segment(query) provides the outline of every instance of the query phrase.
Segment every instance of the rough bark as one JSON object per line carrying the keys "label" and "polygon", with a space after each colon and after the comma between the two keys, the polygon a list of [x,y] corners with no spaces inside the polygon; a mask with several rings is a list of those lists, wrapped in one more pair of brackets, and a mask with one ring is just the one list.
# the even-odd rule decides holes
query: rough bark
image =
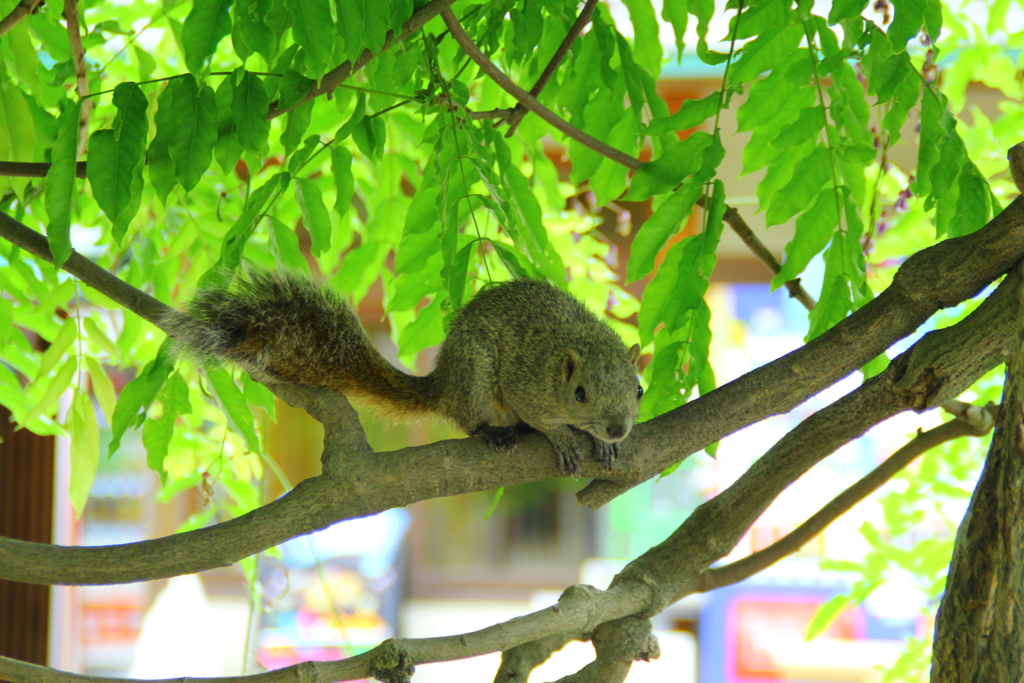
{"label": "rough bark", "polygon": [[944,596],[937,616],[931,678],[934,683],[984,682],[988,683],[1017,682],[1024,680],[1024,557],[1024,385],[1024,287],[1016,286],[1017,302],[1009,314],[1017,329],[1006,374],[1002,407],[997,418],[994,438],[980,479],[958,532]]}

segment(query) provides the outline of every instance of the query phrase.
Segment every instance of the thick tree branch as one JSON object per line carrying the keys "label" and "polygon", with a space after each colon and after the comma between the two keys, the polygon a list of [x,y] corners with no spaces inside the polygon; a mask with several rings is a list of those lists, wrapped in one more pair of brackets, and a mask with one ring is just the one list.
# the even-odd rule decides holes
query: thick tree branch
{"label": "thick tree branch", "polygon": [[42,0],[21,0],[8,15],[0,19],[0,36],[4,35],[17,25],[23,18],[35,11],[37,7],[41,4]]}
{"label": "thick tree branch", "polygon": [[[910,257],[901,267],[889,288],[869,303],[808,344],[662,416],[634,428],[634,434],[657,433],[656,441],[646,443],[642,453],[633,453],[633,436],[620,446],[622,456],[616,466],[618,474],[639,484],[672,464],[660,454],[651,459],[648,454],[693,453],[743,427],[775,414],[784,413],[879,355],[895,341],[913,332],[933,313],[976,295],[982,288],[1011,268],[1024,254],[1024,200],[1020,197],[977,233],[944,241]],[[620,482],[594,481],[578,494],[579,501],[596,509],[629,488]],[[661,438],[673,438],[674,443],[660,443]],[[676,431],[675,426],[684,424],[687,429]]]}
{"label": "thick tree branch", "polygon": [[729,553],[754,521],[784,489],[830,453],[857,438],[874,425],[904,410],[923,411],[956,397],[989,370],[1004,361],[1014,334],[1012,314],[1020,278],[1014,271],[987,300],[957,325],[930,333],[890,363],[887,369],[854,391],[800,423],[751,466],[733,485],[697,508],[669,538],[629,564],[612,582],[612,589],[623,582],[643,582],[656,592],[649,614],[657,613],[684,592],[685,587],[717,560]]}
{"label": "thick tree branch", "polygon": [[[277,108],[273,102],[266,118],[269,120],[282,115],[322,95],[329,94],[342,83],[369,63],[376,55],[367,48],[354,63],[349,59],[324,75],[319,84],[314,84],[309,93],[293,106],[286,108]],[[379,53],[387,50],[395,43],[401,42],[422,28],[426,23],[452,4],[453,0],[432,0],[425,5],[414,11],[409,20],[403,24],[401,32],[396,37],[393,31],[388,31]]]}
{"label": "thick tree branch", "polygon": [[[538,97],[569,51],[572,44],[591,20],[594,10],[597,4],[597,0],[587,0],[574,23],[537,81],[529,92],[534,98]],[[527,110],[522,102],[518,102],[505,120],[509,123],[509,129],[505,137],[512,137],[516,131]]]}
{"label": "thick tree branch", "polygon": [[730,564],[705,570],[684,586],[676,596],[675,601],[692,593],[705,592],[743,581],[798,550],[832,523],[884,484],[920,455],[944,443],[967,436],[984,436],[990,432],[993,422],[992,414],[998,411],[994,408],[976,411],[986,416],[979,424],[966,417],[958,417],[935,428],[919,434],[873,470],[837,496],[820,510],[787,535],[763,549]]}
{"label": "thick tree branch", "polygon": [[[31,544],[9,540],[0,540],[0,578],[31,583],[58,584],[119,583],[155,579],[228,565],[295,536],[317,530],[342,519],[366,515],[429,498],[482,490],[560,476],[548,441],[540,435],[528,436],[514,455],[499,460],[477,439],[456,440],[361,458],[361,444],[346,445],[345,477],[325,475],[302,482],[290,495],[236,520],[172,537],[119,546],[75,548]],[[1024,249],[1024,225],[1017,219],[1024,201],[1019,199],[981,231],[965,237],[945,241],[908,259],[886,292],[810,344],[680,408],[636,427],[612,473],[587,460],[583,474],[608,478],[583,490],[583,500],[594,503],[594,496],[625,489],[742,426],[789,409],[882,352],[894,340],[914,330],[934,311],[971,295],[1012,264]],[[74,253],[65,267],[83,281],[157,324],[169,308],[123,283]],[[927,375],[936,386],[948,386],[956,369],[933,367],[927,353],[913,350],[904,354],[904,400],[899,409],[924,406],[931,397],[913,378]],[[43,258],[49,256],[44,237],[0,213],[0,234]],[[989,356],[1000,335],[990,332],[962,344],[978,358]],[[1002,287],[969,318],[1000,304]],[[692,566],[693,572],[704,570],[715,558]],[[755,490],[745,492],[749,500],[762,500]],[[913,348],[925,349],[934,332]]]}
{"label": "thick tree branch", "polygon": [[1024,424],[1024,288],[1019,277],[1014,280],[1013,303],[1006,316],[1014,329],[1001,409],[997,418],[995,434],[982,474],[957,534],[945,592],[937,615],[931,675],[933,683],[969,681],[1019,681],[1024,679],[1024,659],[1020,656],[1024,643],[1024,623],[1019,612],[1024,604]]}

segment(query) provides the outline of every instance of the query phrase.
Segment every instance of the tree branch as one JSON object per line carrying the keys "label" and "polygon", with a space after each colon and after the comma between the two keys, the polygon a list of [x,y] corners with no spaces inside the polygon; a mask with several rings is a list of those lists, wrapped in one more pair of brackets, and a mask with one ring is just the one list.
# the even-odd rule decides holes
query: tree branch
{"label": "tree branch", "polygon": [[[50,166],[50,162],[22,162],[0,161],[0,176],[7,177],[18,177],[45,178]],[[83,179],[87,177],[86,172],[86,161],[79,161],[76,165],[76,177]]]}
{"label": "tree branch", "polygon": [[[482,490],[560,476],[549,442],[541,435],[527,436],[516,453],[499,461],[478,439],[455,440],[361,458],[361,444],[348,444],[343,478],[327,474],[302,482],[291,494],[238,519],[186,534],[119,546],[72,548],[0,540],[0,578],[30,583],[75,584],[119,583],[155,579],[227,565],[298,535],[320,529],[342,519],[366,515],[429,498]],[[580,493],[581,500],[595,506],[742,426],[787,410],[882,352],[892,342],[917,328],[932,312],[974,294],[1024,253],[1024,226],[1019,219],[1024,200],[1018,199],[980,232],[943,242],[915,255],[904,264],[887,291],[808,345],[669,413],[636,426],[612,472],[587,459],[583,475],[604,477]],[[947,330],[930,334],[902,356],[901,409],[923,407],[932,396],[921,386],[948,386],[961,371],[935,362],[925,349],[934,335],[950,334]],[[170,309],[73,253],[65,268],[81,280],[158,325]],[[0,212],[0,235],[45,259],[50,255],[44,237]],[[1002,344],[1000,335],[988,330],[964,344],[976,360],[962,361],[969,371]],[[1000,304],[1005,283],[968,320]],[[760,500],[755,489],[743,493],[749,500]],[[931,384],[920,384],[919,377],[929,377]],[[701,572],[714,560],[693,569]],[[950,330],[964,330],[966,321]]]}
{"label": "tree branch", "polygon": [[1014,335],[1012,312],[1021,278],[1014,271],[987,300],[957,325],[931,332],[891,362],[885,371],[870,379],[860,387],[800,423],[751,466],[734,484],[697,508],[669,538],[632,562],[611,582],[612,589],[623,582],[644,582],[656,593],[648,613],[656,613],[675,600],[699,574],[733,549],[747,530],[784,489],[830,453],[857,438],[874,425],[904,410],[924,411],[957,396],[990,369],[1003,362]]}
{"label": "tree branch", "polygon": [[[979,293],[983,287],[1010,269],[1024,254],[1024,200],[1020,197],[979,231],[966,236],[945,240],[910,257],[900,268],[889,287],[869,303],[808,344],[670,412],[635,427],[632,434],[646,435],[649,429],[675,443],[648,443],[642,452],[633,453],[633,437],[621,443],[617,471],[621,478],[632,479],[632,484],[595,480],[577,495],[579,501],[594,509],[679,460],[661,459],[672,453],[691,454],[743,427],[767,417],[787,411],[884,352],[893,342],[913,332],[937,310],[952,306]],[[687,424],[686,430],[675,431],[674,425]],[[646,454],[660,454],[651,460]]]}
{"label": "tree branch", "polygon": [[1024,631],[1019,611],[1024,602],[1024,436],[1021,429],[1024,418],[1024,289],[1019,276],[1013,279],[1013,300],[1006,316],[1013,329],[1010,357],[1007,366],[1002,405],[996,421],[996,430],[982,474],[957,534],[945,592],[936,619],[931,678],[936,683],[963,681],[1018,681],[1024,679],[1024,659],[1020,657]]}
{"label": "tree branch", "polygon": [[[375,53],[366,48],[354,63],[350,60],[344,62],[324,75],[319,84],[312,87],[307,95],[291,107],[278,109],[273,102],[266,118],[270,120],[286,113],[319,96],[330,93],[346,80],[364,67],[375,57]],[[379,54],[385,51],[397,42],[401,42],[420,29],[431,19],[452,4],[453,0],[432,0],[425,5],[414,11],[409,20],[403,24],[402,29],[396,39],[394,31],[388,31]]]}
{"label": "tree branch", "polygon": [[89,94],[89,89],[84,48],[81,39],[77,0],[65,0],[62,15],[65,20],[76,78],[76,92],[82,101],[80,113],[77,156],[81,157],[86,151],[88,140],[88,128],[90,115],[95,103],[93,99],[85,97]]}
{"label": "tree branch", "polygon": [[[587,0],[574,23],[533,87],[531,88],[530,93],[534,98],[538,97],[567,54],[572,44],[578,37],[591,19],[598,0]],[[527,110],[522,102],[518,102],[509,114],[506,120],[509,124],[509,130],[504,137],[509,138],[513,136]]]}
{"label": "tree branch", "polygon": [[467,34],[456,17],[448,7],[440,13],[452,35],[465,52],[481,69],[486,74],[527,109],[533,112],[565,135],[628,168],[635,170],[641,165],[641,161],[593,137],[567,122],[542,104],[532,95],[513,82],[484,55]]}
{"label": "tree branch", "polygon": [[693,593],[706,592],[743,581],[798,550],[832,523],[888,481],[920,455],[944,443],[967,436],[979,437],[990,433],[993,422],[992,415],[998,411],[995,407],[978,409],[987,417],[979,426],[966,417],[957,417],[933,429],[921,433],[853,485],[849,487],[790,533],[767,547],[739,560],[723,566],[709,568],[695,577],[674,596],[675,601]]}
{"label": "tree branch", "polygon": [[[604,156],[634,171],[641,166],[643,162],[593,137],[574,126],[540,103],[533,94],[525,91],[500,70],[475,44],[465,31],[451,10],[446,8],[441,15],[454,38],[480,69],[518,101],[517,108],[521,106],[537,115],[568,137]],[[776,275],[782,267],[770,252],[742,220],[737,211],[730,207],[723,218],[737,233],[746,244],[751,247],[757,257]],[[797,280],[785,284],[792,294],[806,306],[813,308],[814,300],[802,287]]]}
{"label": "tree branch", "polygon": [[4,35],[12,29],[25,17],[35,11],[37,7],[41,4],[42,0],[21,0],[12,10],[7,16],[0,20],[0,36]]}

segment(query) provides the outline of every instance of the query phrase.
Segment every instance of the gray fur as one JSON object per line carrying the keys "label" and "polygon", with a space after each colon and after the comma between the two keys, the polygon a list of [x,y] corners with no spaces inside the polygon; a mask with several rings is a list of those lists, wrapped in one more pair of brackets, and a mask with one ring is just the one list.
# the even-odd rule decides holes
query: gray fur
{"label": "gray fur", "polygon": [[200,290],[186,309],[189,317],[176,314],[164,319],[165,329],[203,363],[215,357],[234,362],[261,381],[301,383],[327,387],[365,401],[396,418],[429,412],[500,448],[513,448],[519,434],[532,428],[545,433],[554,446],[563,470],[577,477],[585,453],[592,444],[596,459],[610,467],[617,454],[617,444],[628,435],[638,413],[637,347],[628,350],[613,330],[574,298],[545,282],[519,278],[483,290],[458,313],[439,351],[435,368],[427,377],[413,377],[393,367],[377,351],[350,308],[332,290],[293,273],[249,271],[229,285],[220,284]]}

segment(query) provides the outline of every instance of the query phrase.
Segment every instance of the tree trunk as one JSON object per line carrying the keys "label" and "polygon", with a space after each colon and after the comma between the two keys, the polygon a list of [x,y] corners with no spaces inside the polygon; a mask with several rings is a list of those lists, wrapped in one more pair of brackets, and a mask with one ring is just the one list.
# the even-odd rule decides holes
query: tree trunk
{"label": "tree trunk", "polygon": [[[1024,424],[1024,305],[1017,310],[1017,336],[1008,362],[1004,395],[989,455],[966,515],[958,531],[945,594],[937,618],[931,678],[932,683],[1018,682],[1024,679],[1024,560]],[[1023,287],[1018,290],[1018,302],[1024,302]]]}

